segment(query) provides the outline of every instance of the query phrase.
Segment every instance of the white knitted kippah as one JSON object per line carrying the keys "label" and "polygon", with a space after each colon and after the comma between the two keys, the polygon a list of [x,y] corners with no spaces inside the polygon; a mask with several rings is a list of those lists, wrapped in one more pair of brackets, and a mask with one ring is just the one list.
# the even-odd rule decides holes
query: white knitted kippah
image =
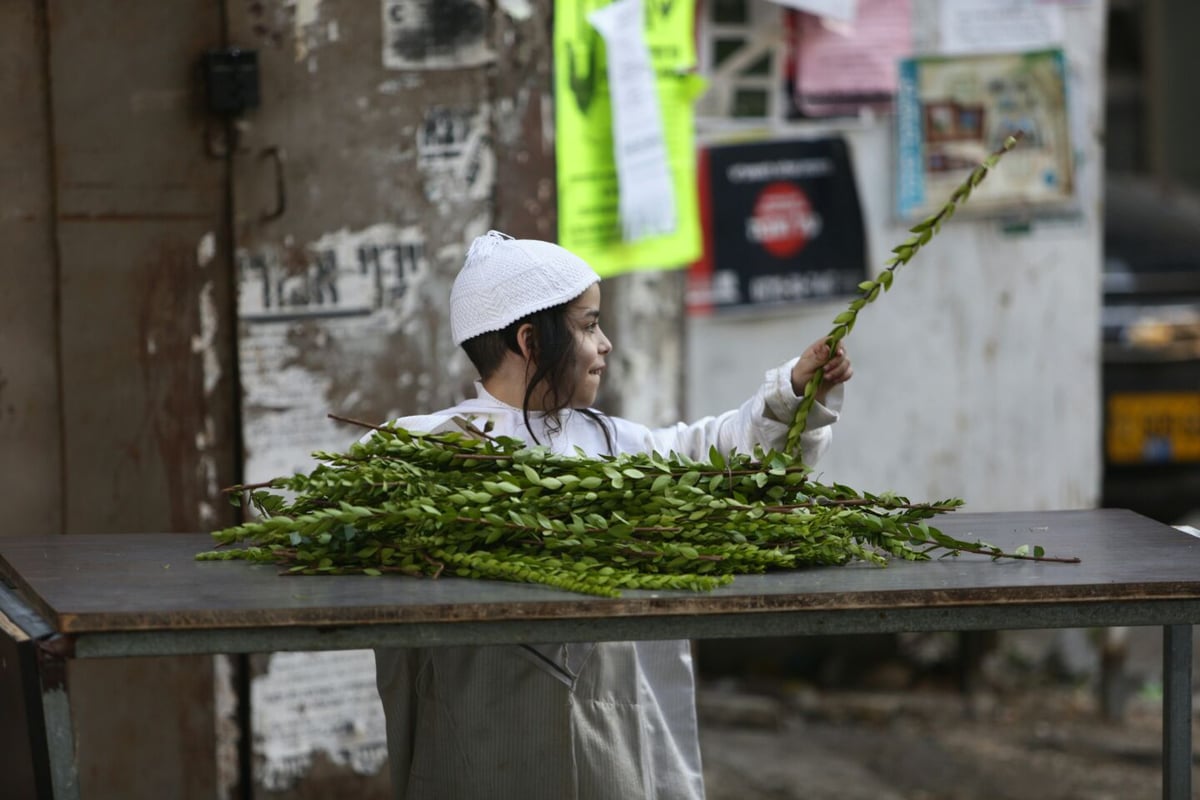
{"label": "white knitted kippah", "polygon": [[455,280],[450,294],[450,318],[452,334],[456,345],[482,333],[501,330],[529,314],[571,301],[601,279],[584,260],[556,244],[536,240],[516,239],[494,230],[475,239],[467,253],[464,265]]}

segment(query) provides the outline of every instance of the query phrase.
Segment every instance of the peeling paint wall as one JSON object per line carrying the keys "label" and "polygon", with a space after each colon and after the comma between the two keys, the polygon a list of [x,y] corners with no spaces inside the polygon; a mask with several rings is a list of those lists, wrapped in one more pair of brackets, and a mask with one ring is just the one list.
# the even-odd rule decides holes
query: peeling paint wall
{"label": "peeling paint wall", "polygon": [[382,772],[387,760],[385,724],[374,681],[374,657],[369,651],[270,654],[264,671],[252,680],[251,703],[255,736],[255,782],[270,792],[288,791],[309,774],[319,753],[332,765],[352,771],[355,775],[375,775]]}
{"label": "peeling paint wall", "polygon": [[234,663],[236,656],[219,655],[213,657],[213,689],[215,756],[215,777],[216,799],[221,800],[234,800],[241,782],[239,749],[242,733],[239,726],[238,713],[239,703],[235,676],[236,670]]}
{"label": "peeling paint wall", "polygon": [[[414,30],[449,24],[441,9],[423,3],[361,2],[262,3],[237,12],[231,21],[235,39],[247,38],[261,48],[263,106],[245,120],[236,175],[239,317],[247,480],[260,480],[307,467],[312,449],[344,447],[363,432],[325,418],[329,412],[373,423],[455,401],[473,377],[448,338],[445,297],[469,240],[490,225],[496,168],[491,133],[488,75],[467,55],[465,68],[396,68],[373,43],[386,41],[385,16]],[[280,170],[286,193],[286,210],[274,219],[265,218],[264,210],[277,208],[274,169]],[[306,37],[302,60],[292,46],[300,33],[333,28],[338,36]]]}
{"label": "peeling paint wall", "polygon": [[421,364],[434,355],[424,341],[431,267],[419,228],[379,224],[360,231],[341,230],[322,235],[303,249],[313,259],[298,270],[288,267],[279,248],[264,247],[239,259],[240,362],[243,393],[245,471],[251,482],[311,467],[310,452],[319,449],[342,449],[359,434],[326,419],[329,412],[379,423],[384,416],[361,417],[363,405],[384,404],[387,417],[401,413],[392,394],[371,396],[380,371],[392,376],[395,389],[410,395],[414,403],[431,402],[432,379],[425,376]]}
{"label": "peeling paint wall", "polygon": [[496,49],[500,56],[492,77],[492,130],[496,160],[494,199],[495,227],[519,238],[534,238],[552,241],[557,240],[557,224],[554,111],[552,91],[552,0],[533,0],[529,2],[510,1],[500,3],[500,13],[494,15]]}
{"label": "peeling paint wall", "polygon": [[493,60],[494,54],[486,36],[486,26],[489,8],[485,0],[382,0],[383,44],[383,64],[388,69],[458,69],[483,65]]}
{"label": "peeling paint wall", "polygon": [[630,273],[602,282],[602,323],[606,334],[613,344],[613,352],[607,357],[608,368],[597,406],[606,412],[653,426],[670,425],[684,418],[683,386],[684,350],[684,271],[673,270]]}

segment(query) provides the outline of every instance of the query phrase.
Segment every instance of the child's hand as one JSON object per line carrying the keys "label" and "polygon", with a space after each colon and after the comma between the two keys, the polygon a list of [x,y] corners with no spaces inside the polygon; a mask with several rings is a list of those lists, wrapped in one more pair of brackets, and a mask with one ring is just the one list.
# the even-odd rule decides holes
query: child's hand
{"label": "child's hand", "polygon": [[816,400],[823,404],[829,389],[850,379],[853,373],[852,365],[846,353],[844,345],[839,342],[835,356],[826,363],[830,351],[824,339],[819,339],[806,349],[792,370],[791,379],[793,390],[797,397],[802,397],[806,385],[818,368],[824,367],[823,378],[815,394]]}

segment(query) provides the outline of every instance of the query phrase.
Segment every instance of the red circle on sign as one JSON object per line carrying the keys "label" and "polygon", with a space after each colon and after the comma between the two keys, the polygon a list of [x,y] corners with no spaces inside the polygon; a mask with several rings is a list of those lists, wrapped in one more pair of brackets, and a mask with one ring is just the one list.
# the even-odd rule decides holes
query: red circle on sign
{"label": "red circle on sign", "polygon": [[766,186],[756,199],[751,219],[747,220],[747,235],[750,240],[762,245],[769,253],[778,258],[786,258],[798,253],[819,230],[820,221],[814,214],[807,196],[794,183],[776,182]]}

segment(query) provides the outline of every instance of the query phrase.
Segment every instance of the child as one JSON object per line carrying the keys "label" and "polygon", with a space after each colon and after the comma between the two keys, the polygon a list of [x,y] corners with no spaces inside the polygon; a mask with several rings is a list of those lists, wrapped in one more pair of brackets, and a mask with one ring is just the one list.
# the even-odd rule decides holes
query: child
{"label": "child", "polygon": [[[499,798],[562,800],[701,800],[704,796],[694,699],[694,679],[688,641],[383,649],[376,652],[378,686],[386,714],[390,765],[395,796],[409,800]],[[829,352],[822,339],[798,358],[767,373],[763,387],[738,409],[694,423],[654,430],[591,410],[612,346],[600,328],[600,279],[582,259],[549,242],[515,239],[493,231],[474,240],[450,294],[451,333],[478,369],[477,397],[437,414],[401,418],[396,424],[415,431],[459,430],[452,417],[474,418],[480,427],[491,421],[493,435],[516,437],[570,454],[576,447],[593,456],[626,452],[673,451],[704,459],[713,444],[722,452],[782,447],[802,389]],[[827,447],[851,365],[842,348],[828,364],[802,442],[804,462],[812,465]]]}

